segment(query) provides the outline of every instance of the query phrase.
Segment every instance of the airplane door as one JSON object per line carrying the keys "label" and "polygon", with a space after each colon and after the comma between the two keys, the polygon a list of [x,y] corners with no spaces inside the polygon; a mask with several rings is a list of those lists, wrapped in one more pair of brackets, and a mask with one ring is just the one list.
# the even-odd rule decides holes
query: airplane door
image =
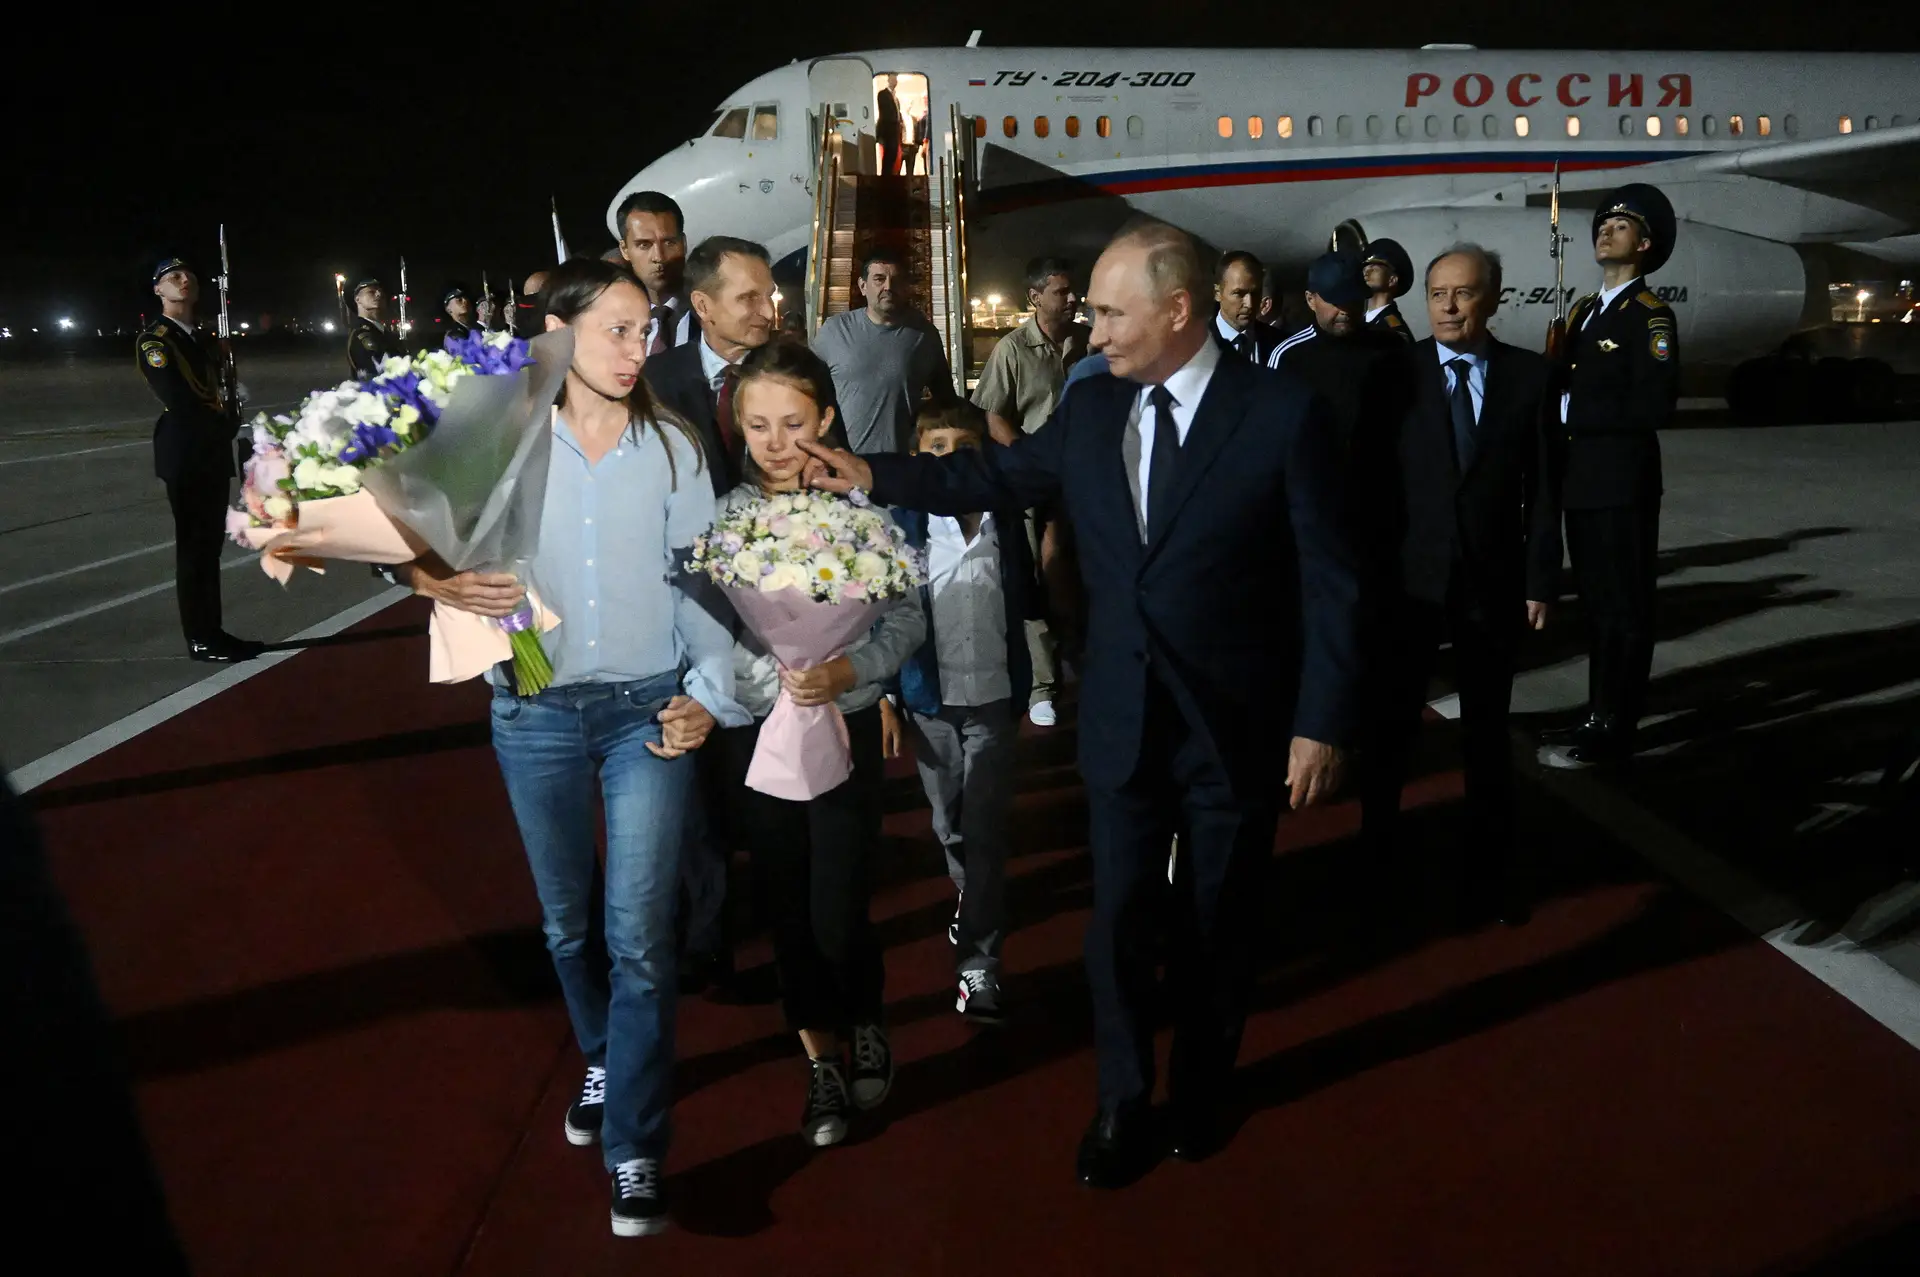
{"label": "airplane door", "polygon": [[863,59],[855,57],[835,57],[817,60],[809,67],[808,82],[812,104],[828,103],[838,119],[850,120],[855,131],[871,133],[873,126],[872,114],[874,95],[872,67]]}

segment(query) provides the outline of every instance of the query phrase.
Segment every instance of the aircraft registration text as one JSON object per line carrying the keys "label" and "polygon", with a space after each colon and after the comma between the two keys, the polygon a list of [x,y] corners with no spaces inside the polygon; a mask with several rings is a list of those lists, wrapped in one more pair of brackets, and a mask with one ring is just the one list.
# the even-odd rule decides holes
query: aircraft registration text
{"label": "aircraft registration text", "polygon": [[1037,77],[1039,82],[1057,87],[1113,87],[1117,86],[1155,88],[1167,87],[1180,88],[1189,86],[1195,79],[1194,71],[1134,71],[1064,70],[1050,74],[1039,74],[1032,70],[1016,71],[1002,70],[996,72],[992,84],[996,86],[1021,87],[1032,83]]}

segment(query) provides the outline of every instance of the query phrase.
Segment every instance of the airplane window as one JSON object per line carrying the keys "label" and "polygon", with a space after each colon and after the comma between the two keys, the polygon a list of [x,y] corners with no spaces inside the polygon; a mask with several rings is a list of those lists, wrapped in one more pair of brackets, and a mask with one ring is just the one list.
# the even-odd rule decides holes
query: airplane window
{"label": "airplane window", "polygon": [[1424,130],[1427,138],[1438,138],[1440,130],[1439,120],[1437,116],[1429,114],[1424,118]]}
{"label": "airplane window", "polygon": [[1488,114],[1483,117],[1483,132],[1487,138],[1498,138],[1500,130],[1498,117],[1492,114]]}
{"label": "airplane window", "polygon": [[1234,126],[1232,117],[1223,115],[1218,117],[1216,126],[1218,136],[1223,139],[1231,139],[1234,135]]}
{"label": "airplane window", "polygon": [[1264,118],[1257,116],[1248,117],[1246,122],[1247,136],[1252,139],[1258,140],[1264,136]]}
{"label": "airplane window", "polygon": [[1321,117],[1315,115],[1308,118],[1308,133],[1315,138],[1324,135],[1324,123]]}
{"label": "airplane window", "polygon": [[1718,129],[1718,122],[1715,116],[1709,114],[1703,116],[1701,121],[1703,133],[1709,137],[1716,136]]}
{"label": "airplane window", "polygon": [[1879,127],[1879,121],[1877,117],[1869,115],[1865,120],[1865,127],[1870,130]]}
{"label": "airplane window", "polygon": [[1633,117],[1626,115],[1621,115],[1618,124],[1619,131],[1622,136],[1631,136],[1634,131],[1634,126]]}
{"label": "airplane window", "polygon": [[987,127],[985,117],[976,115],[973,119],[974,136],[977,138],[985,138]]}
{"label": "airplane window", "polygon": [[1127,118],[1127,136],[1132,139],[1141,139],[1144,135],[1144,120],[1135,114]]}
{"label": "airplane window", "polygon": [[1395,129],[1398,136],[1402,138],[1410,137],[1412,132],[1412,122],[1409,116],[1402,114],[1396,117]]}
{"label": "airplane window", "polygon": [[1047,116],[1037,116],[1034,121],[1034,133],[1036,137],[1043,138],[1049,136],[1049,121]]}
{"label": "airplane window", "polygon": [[1853,130],[1853,125],[1851,117],[1846,115],[1839,116],[1838,127],[1838,131],[1842,134],[1850,134]]}
{"label": "airplane window", "polygon": [[719,138],[743,139],[746,133],[748,110],[745,106],[727,109],[712,130],[711,136]]}
{"label": "airplane window", "polygon": [[1516,136],[1524,138],[1528,136],[1530,131],[1530,123],[1528,117],[1524,114],[1515,116],[1514,129]]}
{"label": "airplane window", "polygon": [[1576,115],[1569,115],[1566,119],[1566,132],[1569,137],[1580,137],[1581,129],[1580,118]]}
{"label": "airplane window", "polygon": [[1111,118],[1102,114],[1096,121],[1096,133],[1101,138],[1109,138],[1111,133]]}
{"label": "airplane window", "polygon": [[1012,138],[1018,136],[1018,125],[1016,117],[1010,115],[1003,118],[1003,133],[1005,137]]}
{"label": "airplane window", "polygon": [[1353,122],[1351,116],[1342,114],[1336,119],[1336,132],[1340,138],[1351,138],[1353,129]]}
{"label": "airplane window", "polygon": [[1688,117],[1684,115],[1677,115],[1675,118],[1675,131],[1677,136],[1687,136],[1690,130]]}
{"label": "airplane window", "polygon": [[1464,115],[1455,115],[1453,125],[1454,133],[1457,138],[1466,139],[1470,133],[1470,120]]}
{"label": "airplane window", "polygon": [[1743,117],[1739,115],[1733,115],[1728,118],[1728,135],[1737,137],[1743,135],[1744,125]]}
{"label": "airplane window", "polygon": [[1662,130],[1662,121],[1658,115],[1650,115],[1646,122],[1646,132],[1649,137],[1659,137]]}
{"label": "airplane window", "polygon": [[[1903,126],[1905,117],[1898,115],[1893,115],[1890,120],[1890,127],[1898,128]],[[1787,131],[1791,134],[1797,131],[1797,124],[1793,116],[1786,117],[1787,125]]]}
{"label": "airplane window", "polygon": [[1078,138],[1080,134],[1080,123],[1077,116],[1069,116],[1065,118],[1064,129],[1067,136],[1071,138]]}
{"label": "airplane window", "polygon": [[[1757,126],[1759,134],[1764,137],[1770,135],[1771,131],[1771,121],[1769,116],[1762,115],[1757,118]],[[1871,118],[1869,121],[1869,127],[1873,127]]]}
{"label": "airplane window", "polygon": [[1381,135],[1384,127],[1381,117],[1374,115],[1369,115],[1364,123],[1368,138],[1378,139]]}
{"label": "airplane window", "polygon": [[[1796,115],[1788,114],[1783,119],[1783,126],[1788,136],[1797,136],[1799,131],[1799,123]],[[1899,124],[1899,117],[1895,117],[1895,125]]]}
{"label": "airplane window", "polygon": [[725,109],[713,111],[707,126],[697,131],[693,136],[697,138],[708,135],[712,128],[725,115]]}
{"label": "airplane window", "polygon": [[1276,135],[1281,139],[1291,139],[1293,135],[1293,118],[1289,115],[1278,117],[1276,125]]}
{"label": "airplane window", "polygon": [[774,103],[754,106],[752,124],[749,136],[753,141],[773,141],[778,139],[778,107]]}

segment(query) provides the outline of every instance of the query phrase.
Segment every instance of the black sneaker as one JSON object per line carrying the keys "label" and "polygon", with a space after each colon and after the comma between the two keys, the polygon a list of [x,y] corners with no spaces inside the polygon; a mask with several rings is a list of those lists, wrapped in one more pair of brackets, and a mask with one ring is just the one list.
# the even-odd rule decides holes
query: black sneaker
{"label": "black sneaker", "polygon": [[846,1083],[840,1062],[836,1059],[811,1059],[811,1074],[801,1126],[802,1138],[815,1147],[825,1147],[841,1142],[846,1136],[848,1100]]}
{"label": "black sneaker", "polygon": [[998,1023],[1002,1020],[1000,987],[995,973],[988,970],[969,970],[960,974],[957,998],[955,1008],[965,1019],[986,1023]]}
{"label": "black sneaker", "polygon": [[892,1088],[895,1072],[894,1060],[886,1033],[876,1024],[855,1026],[853,1033],[852,1097],[854,1105],[863,1111],[871,1110],[884,1102]]}
{"label": "black sneaker", "polygon": [[611,1174],[612,1190],[611,1227],[614,1235],[624,1237],[644,1236],[660,1232],[667,1227],[668,1219],[660,1189],[660,1162],[653,1158],[637,1158],[620,1163]]}
{"label": "black sneaker", "polygon": [[567,1111],[564,1127],[565,1137],[569,1143],[576,1146],[592,1145],[600,1135],[604,1113],[606,1074],[605,1067],[589,1066],[580,1094]]}

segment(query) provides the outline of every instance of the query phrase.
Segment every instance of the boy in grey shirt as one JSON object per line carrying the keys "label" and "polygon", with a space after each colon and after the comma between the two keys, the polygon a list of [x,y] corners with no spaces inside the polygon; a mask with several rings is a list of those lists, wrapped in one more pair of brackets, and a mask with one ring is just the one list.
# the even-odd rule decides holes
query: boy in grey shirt
{"label": "boy in grey shirt", "polygon": [[831,370],[842,426],[855,453],[906,451],[913,439],[915,418],[923,393],[945,404],[957,398],[938,331],[926,317],[911,306],[911,283],[903,263],[889,251],[875,250],[863,261],[858,286],[868,305],[825,319],[811,345]]}

